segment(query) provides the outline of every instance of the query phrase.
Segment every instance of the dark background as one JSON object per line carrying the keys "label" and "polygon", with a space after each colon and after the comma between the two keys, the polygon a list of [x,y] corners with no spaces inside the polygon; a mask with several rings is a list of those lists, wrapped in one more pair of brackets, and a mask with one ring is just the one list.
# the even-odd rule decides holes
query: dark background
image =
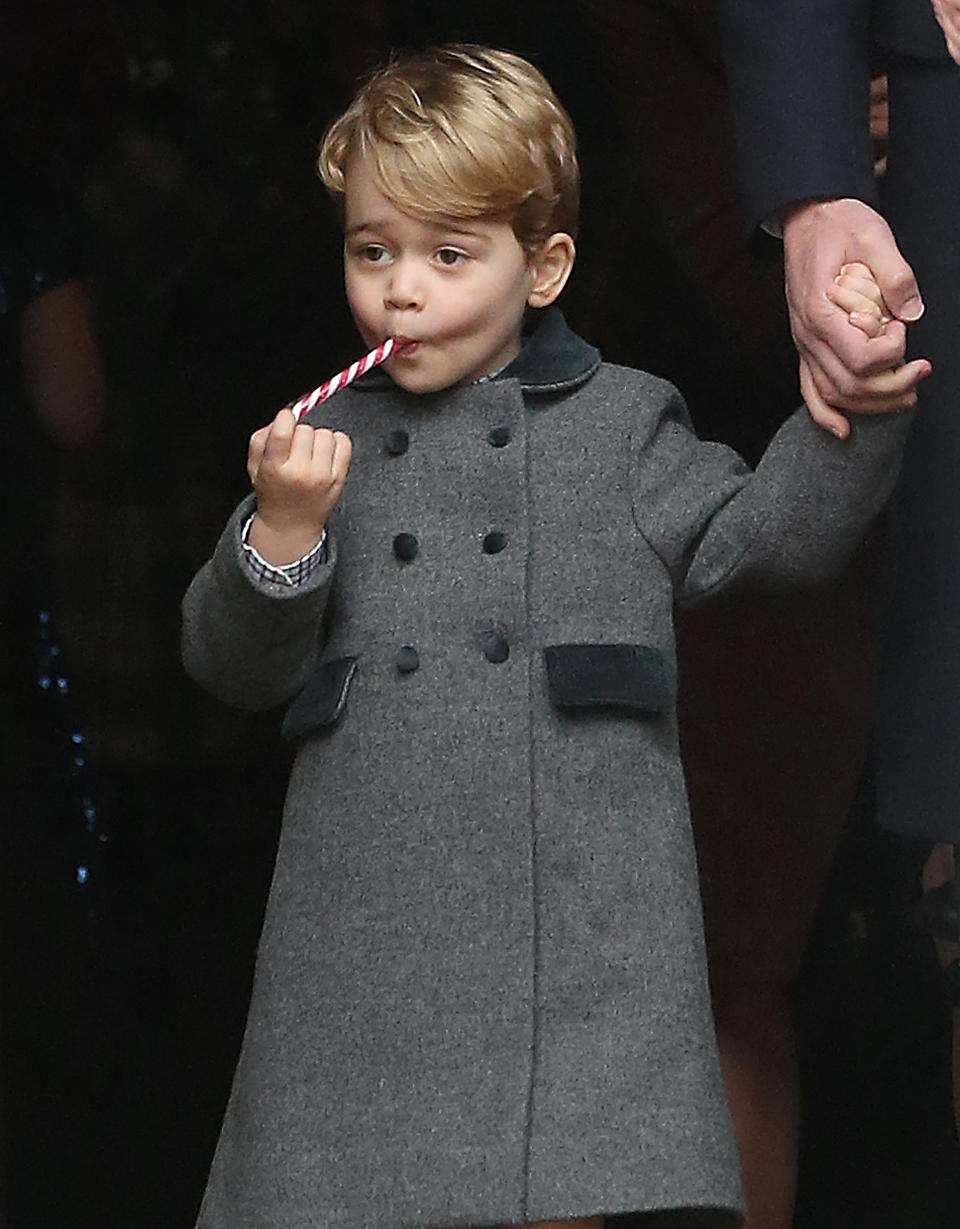
{"label": "dark background", "polygon": [[[736,209],[722,78],[708,4],[686,0],[639,3],[313,3],[297,0],[23,4],[16,0],[0,16],[4,190],[29,216],[69,217],[76,273],[90,276],[111,404],[106,431],[80,450],[57,449],[41,438],[12,377],[4,390],[7,471],[29,474],[29,506],[8,495],[7,580],[25,599],[5,642],[20,671],[4,707],[3,860],[3,1225],[188,1229],[194,1220],[236,1057],[289,759],[274,719],[233,714],[201,696],[180,674],[178,600],[245,486],[245,439],[284,401],[312,387],[360,352],[341,294],[337,222],[312,168],[318,138],[362,78],[391,48],[460,37],[514,47],[542,66],[574,116],[582,142],[585,211],[577,269],[563,302],[570,322],[612,358],[664,374],[682,387],[702,433],[731,442],[752,457],[798,398],[777,263],[747,254]],[[798,989],[806,1101],[799,1226],[933,1227],[958,1167],[949,1115],[947,1015],[937,969],[902,908],[907,873],[921,852],[893,845],[870,827],[868,790],[848,826]],[[38,697],[30,610],[43,604],[53,611],[69,694]],[[83,733],[86,764],[75,764],[75,733]]]}

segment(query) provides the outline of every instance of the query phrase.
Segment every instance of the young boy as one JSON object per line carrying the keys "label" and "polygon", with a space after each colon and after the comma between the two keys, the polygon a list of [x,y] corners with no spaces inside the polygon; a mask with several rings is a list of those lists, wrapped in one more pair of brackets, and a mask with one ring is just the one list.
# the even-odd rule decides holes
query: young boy
{"label": "young boy", "polygon": [[603,1214],[699,1209],[698,1217],[737,1218],[738,1168],[717,1063],[706,985],[696,870],[677,742],[672,607],[745,577],[810,582],[840,565],[892,488],[908,420],[901,414],[859,420],[845,443],[820,431],[802,409],[780,430],[754,475],[730,450],[694,438],[679,394],[654,376],[605,364],[552,307],[573,266],[579,182],[571,123],[542,75],[514,54],[456,46],[398,60],[369,82],[323,140],[320,174],[343,208],[347,297],[364,342],[397,339],[393,357],[296,425],[287,409],[250,439],[252,487],[184,600],[184,657],[191,674],[225,700],[258,709],[289,702],[283,730],[298,743],[243,1050],[199,1222],[202,1229],[406,1229],[567,1222],[598,1229]]}

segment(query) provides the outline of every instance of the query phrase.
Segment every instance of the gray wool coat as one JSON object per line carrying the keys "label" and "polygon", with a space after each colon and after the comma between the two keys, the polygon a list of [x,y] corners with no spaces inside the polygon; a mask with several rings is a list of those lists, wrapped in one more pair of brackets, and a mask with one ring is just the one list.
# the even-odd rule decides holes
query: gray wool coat
{"label": "gray wool coat", "polygon": [[375,372],[313,412],[313,420],[348,431],[355,447],[345,491],[329,522],[329,558],[300,588],[253,581],[241,563],[240,531],[253,502],[242,503],[184,599],[184,658],[191,675],[226,702],[257,709],[289,703],[284,730],[298,743],[242,1052],[198,1224],[204,1229],[432,1229],[680,1207],[739,1209],[738,1167],[717,1060],[708,996],[695,858],[677,741],[672,607],[746,576],[784,583],[814,581],[840,566],[893,486],[908,415],[861,419],[845,444],[816,428],[803,408],[781,428],[754,474],[729,449],[694,438],[680,396],[659,378],[602,362],[553,309],[501,378],[415,397]]}

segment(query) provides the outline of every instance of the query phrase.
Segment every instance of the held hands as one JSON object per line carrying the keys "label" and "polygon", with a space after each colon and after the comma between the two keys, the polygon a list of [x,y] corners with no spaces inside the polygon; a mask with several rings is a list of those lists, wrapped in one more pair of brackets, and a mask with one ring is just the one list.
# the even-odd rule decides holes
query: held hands
{"label": "held hands", "polygon": [[249,543],[270,563],[279,565],[295,561],[310,551],[319,541],[328,516],[340,496],[350,462],[352,447],[349,437],[343,433],[296,423],[292,412],[284,407],[271,423],[259,429],[250,438],[247,469],[257,497],[257,511],[250,529]]}
{"label": "held hands", "polygon": [[[925,358],[903,364],[906,336],[903,322],[916,320],[924,311],[917,284],[884,219],[865,203],[852,199],[805,202],[793,209],[783,222],[786,288],[792,331],[800,356],[800,389],[815,421],[842,439],[849,435],[850,426],[841,408],[865,414],[901,409],[916,403],[916,385],[931,371]],[[872,335],[850,319],[847,312],[829,294],[838,270],[859,261],[878,287],[888,320]]]}
{"label": "held hands", "polygon": [[829,299],[846,313],[850,324],[858,328],[869,337],[880,336],[892,319],[890,310],[884,300],[879,286],[870,269],[860,262],[852,262],[842,267],[833,284],[826,292]]}
{"label": "held hands", "polygon": [[881,337],[892,322],[890,310],[884,300],[880,287],[871,270],[861,262],[852,262],[842,267],[833,284],[826,292],[830,301],[846,313],[850,325],[858,329],[868,338]]}

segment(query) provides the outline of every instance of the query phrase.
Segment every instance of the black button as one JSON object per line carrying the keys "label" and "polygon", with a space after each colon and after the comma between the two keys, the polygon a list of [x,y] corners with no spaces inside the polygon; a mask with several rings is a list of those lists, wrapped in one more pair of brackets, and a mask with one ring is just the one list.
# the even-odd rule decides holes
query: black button
{"label": "black button", "polygon": [[490,555],[499,553],[504,549],[507,544],[508,539],[506,534],[500,531],[493,531],[485,535],[482,544],[482,548],[485,553]]}
{"label": "black button", "polygon": [[386,446],[387,452],[394,456],[401,456],[408,450],[409,444],[409,435],[405,430],[401,429],[390,431],[386,441]]}
{"label": "black button", "polygon": [[400,560],[408,562],[413,560],[416,556],[418,552],[418,541],[415,535],[408,533],[399,533],[393,540],[393,548],[396,555]]}
{"label": "black button", "polygon": [[484,654],[488,661],[495,664],[499,664],[505,662],[509,655],[509,645],[507,641],[504,637],[497,635],[490,635],[486,641],[484,647]]}
{"label": "black button", "polygon": [[398,649],[395,660],[397,668],[401,673],[410,673],[416,670],[419,666],[419,656],[417,650],[412,646],[406,645]]}
{"label": "black button", "polygon": [[500,448],[506,446],[509,442],[511,438],[511,432],[509,426],[503,425],[492,428],[489,432],[487,437],[489,442],[493,447]]}

